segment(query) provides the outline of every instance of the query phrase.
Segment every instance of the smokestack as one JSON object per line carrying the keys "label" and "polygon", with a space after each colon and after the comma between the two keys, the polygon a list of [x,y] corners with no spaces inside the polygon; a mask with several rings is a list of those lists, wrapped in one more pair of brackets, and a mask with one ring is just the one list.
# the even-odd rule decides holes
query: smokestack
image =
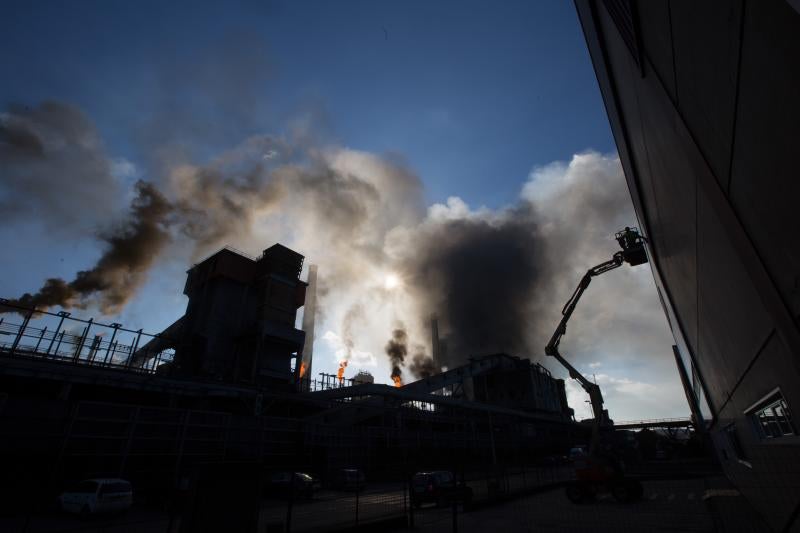
{"label": "smokestack", "polygon": [[301,360],[301,378],[305,375],[311,375],[311,370],[313,354],[314,332],[315,323],[316,305],[317,265],[309,264],[308,283],[304,306],[305,306],[302,327],[305,333],[305,340]]}
{"label": "smokestack", "polygon": [[432,360],[435,367],[438,367],[440,364],[440,344],[438,328],[438,320],[436,315],[431,315],[431,350]]}

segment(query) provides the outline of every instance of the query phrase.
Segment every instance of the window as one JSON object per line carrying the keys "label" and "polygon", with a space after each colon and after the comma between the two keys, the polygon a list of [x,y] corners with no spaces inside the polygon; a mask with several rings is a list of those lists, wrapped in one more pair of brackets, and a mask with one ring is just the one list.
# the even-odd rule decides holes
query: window
{"label": "window", "polygon": [[106,493],[122,493],[131,492],[131,486],[129,483],[121,482],[112,482],[104,485],[103,490]]}
{"label": "window", "polygon": [[98,486],[97,482],[91,481],[84,481],[79,483],[72,488],[70,492],[76,493],[87,494],[92,494],[96,493]]}
{"label": "window", "polygon": [[779,390],[776,390],[765,399],[760,401],[756,406],[749,409],[747,413],[757,433],[761,439],[772,439],[795,435],[797,434],[793,425],[787,403]]}

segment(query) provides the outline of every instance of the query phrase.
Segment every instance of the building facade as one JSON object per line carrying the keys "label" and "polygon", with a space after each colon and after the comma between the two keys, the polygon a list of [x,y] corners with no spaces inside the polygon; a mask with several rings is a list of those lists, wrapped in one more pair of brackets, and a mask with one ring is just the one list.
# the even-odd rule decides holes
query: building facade
{"label": "building facade", "polygon": [[683,365],[690,394],[696,401],[695,417],[707,427],[726,474],[776,531],[800,530],[800,327],[800,218],[796,213],[800,190],[795,155],[800,139],[800,14],[797,3],[783,0],[711,2],[668,1],[576,0],[576,5],[639,222],[648,240],[648,252],[658,290],[676,341],[677,360]]}

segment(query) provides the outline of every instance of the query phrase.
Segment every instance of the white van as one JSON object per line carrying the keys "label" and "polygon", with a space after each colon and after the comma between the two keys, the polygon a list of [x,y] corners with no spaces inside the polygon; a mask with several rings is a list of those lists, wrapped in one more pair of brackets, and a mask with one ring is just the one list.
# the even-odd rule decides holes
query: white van
{"label": "white van", "polygon": [[88,515],[101,513],[122,512],[127,510],[132,506],[133,494],[130,482],[123,479],[106,478],[102,479],[90,479],[82,481],[64,492],[59,497],[59,503],[62,510],[67,512]]}

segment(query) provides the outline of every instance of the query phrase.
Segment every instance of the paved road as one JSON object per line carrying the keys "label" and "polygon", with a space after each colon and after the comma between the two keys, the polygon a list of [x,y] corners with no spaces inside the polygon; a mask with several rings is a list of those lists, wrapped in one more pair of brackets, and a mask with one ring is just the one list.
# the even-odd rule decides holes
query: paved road
{"label": "paved road", "polygon": [[[726,509],[724,524],[720,527],[702,497],[709,485],[707,479],[649,481],[644,483],[644,496],[641,502],[621,505],[606,495],[592,504],[576,505],[569,502],[560,488],[468,513],[458,512],[458,529],[460,533],[483,532],[560,532],[575,533],[589,531],[594,533],[629,532],[670,532],[759,531],[754,525],[735,518],[735,509]],[[125,516],[102,518],[83,521],[75,517],[54,513],[37,517],[30,523],[29,532],[122,533],[167,532],[168,517],[164,514],[153,510],[135,508]],[[320,491],[312,501],[295,504],[293,509],[292,530],[296,532],[334,530],[355,524],[355,493]],[[403,491],[383,486],[358,495],[360,522],[392,515],[402,515],[405,505]],[[447,532],[452,530],[452,509],[426,506],[415,512],[415,532]],[[259,531],[266,531],[268,523],[280,523],[286,519],[286,502],[266,500],[262,508]],[[23,519],[0,519],[0,532],[22,531]]]}
{"label": "paved road", "polygon": [[[518,531],[591,531],[595,532],[640,531],[667,531],[714,532],[714,518],[701,497],[709,486],[708,478],[649,481],[644,483],[645,493],[642,501],[632,504],[620,504],[608,497],[601,497],[596,503],[576,506],[567,500],[562,490],[558,489],[515,500],[508,503],[458,515],[459,531],[500,531],[507,533]],[[292,528],[293,532],[328,531],[391,516],[403,516],[408,506],[404,489],[401,483],[371,484],[363,493],[319,490],[311,501],[294,503],[292,511]],[[77,532],[117,533],[166,532],[169,520],[165,513],[145,508],[135,508],[124,516],[93,519],[88,521],[54,512],[35,517],[27,530],[32,533]],[[570,470],[558,468],[545,472],[527,471],[508,476],[506,486],[498,488],[514,491],[522,488],[562,481],[571,476]],[[414,512],[417,531],[451,531],[452,509],[426,506]],[[282,524],[287,518],[287,501],[264,500],[261,509],[259,531],[266,531],[269,524]],[[0,532],[22,531],[23,517],[0,519]],[[476,501],[484,498],[492,485],[491,480],[468,482],[473,489]]]}
{"label": "paved road", "polygon": [[156,533],[166,532],[169,524],[169,518],[165,512],[144,508],[134,508],[123,515],[101,516],[82,519],[77,516],[55,511],[43,513],[32,518],[25,527],[25,516],[0,518],[0,532],[7,533],[13,533],[25,531],[29,533],[139,533],[149,532]]}
{"label": "paved road", "polygon": [[[296,532],[326,530],[331,531],[360,523],[390,516],[402,516],[405,511],[405,492],[401,484],[376,484],[357,495],[353,492],[333,491],[326,490],[317,492],[311,501],[298,502],[293,505],[292,520],[292,530]],[[38,514],[29,521],[26,529],[24,516],[0,517],[0,533],[29,532],[34,533],[167,533],[169,518],[165,512],[147,508],[135,507],[123,515],[94,517],[87,519],[53,510]],[[268,523],[285,522],[287,515],[287,501],[269,500],[264,501],[261,509],[259,531],[265,531]],[[176,519],[172,529],[177,532],[179,524]],[[358,513],[356,516],[356,500],[358,500]]]}
{"label": "paved road", "polygon": [[[630,504],[621,504],[606,495],[592,504],[575,505],[568,501],[562,489],[556,489],[493,507],[458,515],[458,532],[463,533],[492,531],[513,532],[559,532],[576,533],[589,531],[593,533],[642,532],[706,532],[711,533],[716,531],[714,517],[702,497],[708,485],[705,479],[673,481],[649,481],[644,483],[645,492],[642,501]],[[448,509],[432,509],[417,515],[415,532],[451,532],[452,514]],[[759,531],[748,524],[742,531]],[[721,531],[739,531],[740,529],[725,527]]]}
{"label": "paved road", "polygon": [[[389,484],[373,485],[360,493],[324,490],[316,492],[312,501],[294,502],[292,509],[292,532],[334,530],[338,527],[345,527],[381,518],[404,515],[406,507],[406,496],[402,484]],[[261,510],[259,530],[264,530],[268,524],[275,524],[285,521],[287,516],[287,502],[278,500],[266,500]],[[358,513],[356,513],[356,500],[357,504]]]}
{"label": "paved road", "polygon": [[[407,508],[406,494],[402,483],[370,483],[367,490],[358,495],[358,514],[356,515],[356,493],[329,490],[317,491],[311,501],[294,503],[292,510],[292,532],[334,530],[338,527],[344,527],[379,519],[403,515]],[[499,491],[514,492],[529,488],[565,481],[573,477],[573,470],[569,465],[555,467],[519,469],[507,472],[503,483],[494,483],[488,479],[467,480],[467,484],[472,488],[475,500],[487,499],[493,483]],[[276,524],[286,520],[287,512],[287,501],[267,500],[261,510],[259,530],[264,530],[268,524]],[[430,521],[437,522],[448,516],[447,511],[426,506],[419,514],[419,523],[424,524]]]}

